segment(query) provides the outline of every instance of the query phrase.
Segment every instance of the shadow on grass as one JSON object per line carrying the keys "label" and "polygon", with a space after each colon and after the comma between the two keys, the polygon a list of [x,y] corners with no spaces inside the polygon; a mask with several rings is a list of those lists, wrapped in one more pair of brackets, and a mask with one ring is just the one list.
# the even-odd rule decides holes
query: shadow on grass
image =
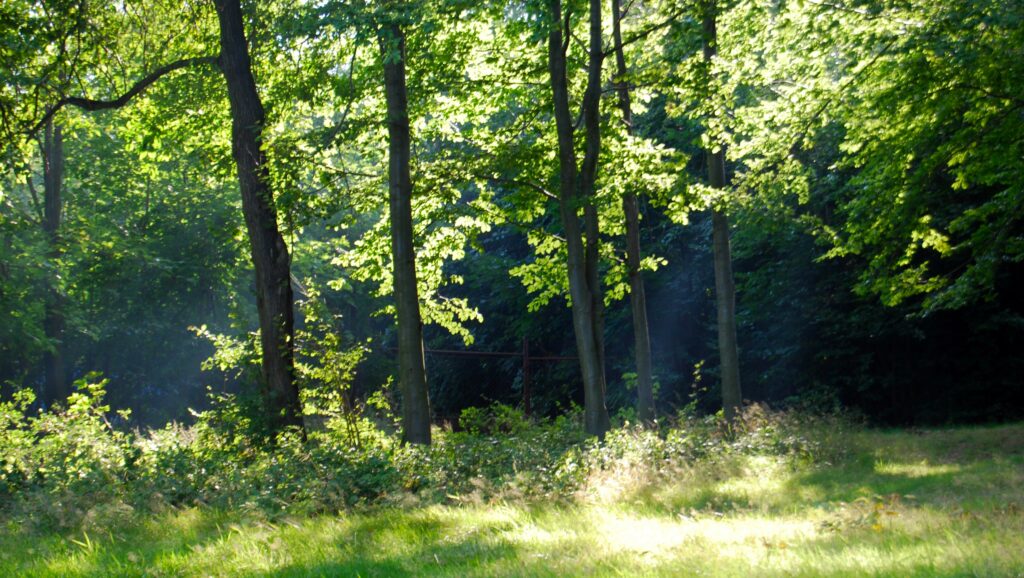
{"label": "shadow on grass", "polygon": [[500,519],[464,522],[458,514],[450,515],[428,507],[409,510],[382,510],[360,515],[306,519],[299,525],[254,521],[239,523],[237,515],[214,511],[186,510],[158,522],[150,521],[106,533],[96,533],[86,540],[84,535],[38,537],[16,532],[0,533],[0,549],[14,556],[0,556],[0,576],[220,576],[372,576],[465,575],[468,570],[517,559],[517,544],[498,536],[512,527],[512,523]]}
{"label": "shadow on grass", "polygon": [[955,483],[975,474],[982,464],[959,466],[953,471],[942,471],[938,473],[920,476],[896,473],[886,473],[877,471],[875,461],[866,464],[858,462],[793,476],[786,483],[787,491],[813,496],[815,501],[834,502],[849,502],[862,497],[898,495],[910,495],[923,499],[933,498],[940,494],[946,494]]}
{"label": "shadow on grass", "polygon": [[643,487],[622,501],[639,505],[643,514],[666,515],[690,511],[729,514],[795,515],[817,508],[830,508],[860,499],[909,500],[907,504],[928,505],[944,508],[984,507],[1021,501],[1024,484],[1024,444],[1020,426],[998,426],[948,431],[940,430],[918,432],[914,434],[870,431],[859,436],[838,453],[834,463],[794,467],[783,459],[770,456],[734,456],[705,469],[697,468],[683,472],[678,481],[669,481],[668,485]]}
{"label": "shadow on grass", "polygon": [[[397,576],[539,575],[535,571],[525,574],[522,566],[514,571],[499,571],[497,567],[513,563],[519,556],[517,545],[510,541],[492,536],[470,535],[452,537],[447,533],[453,529],[450,524],[435,519],[432,523],[422,521],[415,525],[420,531],[416,546],[406,546],[398,552],[387,552],[388,545],[374,539],[352,541],[352,537],[372,531],[380,524],[375,519],[354,525],[351,531],[337,538],[333,548],[321,551],[318,559],[297,561],[283,565],[273,571],[272,576],[294,577],[303,576],[358,576],[362,577]],[[264,576],[268,573],[252,571],[239,574],[243,576]]]}
{"label": "shadow on grass", "polygon": [[[1024,473],[1024,446],[1018,441],[1007,444],[1005,440],[1009,430],[1005,428],[994,428],[990,430],[955,432],[927,432],[913,442],[888,445],[879,443],[871,450],[866,449],[833,466],[818,468],[791,476],[785,485],[787,491],[816,502],[849,502],[860,498],[876,496],[911,496],[920,504],[965,506],[1019,500]],[[878,436],[882,442],[888,436]]]}
{"label": "shadow on grass", "polygon": [[170,558],[183,558],[229,536],[237,524],[238,518],[222,512],[192,509],[169,512],[157,517],[147,517],[144,521],[65,534],[54,534],[43,536],[19,530],[0,532],[0,551],[17,554],[0,558],[0,574],[18,576],[131,576],[148,574],[145,568],[155,566],[157,562]]}

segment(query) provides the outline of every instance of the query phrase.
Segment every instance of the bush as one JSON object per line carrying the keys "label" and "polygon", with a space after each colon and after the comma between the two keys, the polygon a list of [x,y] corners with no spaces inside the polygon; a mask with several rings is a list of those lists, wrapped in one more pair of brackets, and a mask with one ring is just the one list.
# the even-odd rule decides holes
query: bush
{"label": "bush", "polygon": [[527,430],[531,424],[523,412],[517,408],[507,405],[498,403],[485,408],[470,407],[463,410],[459,419],[459,424],[462,429],[473,435],[483,435],[487,436],[508,435],[514,436]]}
{"label": "bush", "polygon": [[120,496],[118,490],[124,483],[135,454],[132,450],[130,436],[113,428],[107,418],[110,408],[102,404],[106,380],[98,380],[98,375],[91,374],[73,384],[77,391],[70,395],[65,405],[31,418],[27,412],[35,397],[25,389],[14,396],[14,400],[0,405],[0,462],[4,463],[0,476],[0,486],[11,498],[12,503],[29,506],[33,525],[68,527],[78,525],[94,507],[115,502]]}

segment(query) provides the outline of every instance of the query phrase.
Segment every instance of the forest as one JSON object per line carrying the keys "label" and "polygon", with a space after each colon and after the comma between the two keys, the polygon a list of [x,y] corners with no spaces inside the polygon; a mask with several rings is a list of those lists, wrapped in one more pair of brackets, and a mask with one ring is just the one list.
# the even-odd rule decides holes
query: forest
{"label": "forest", "polygon": [[0,0],[0,574],[15,576],[1012,576],[1024,570],[1024,292],[1024,196],[1024,0],[84,0]]}

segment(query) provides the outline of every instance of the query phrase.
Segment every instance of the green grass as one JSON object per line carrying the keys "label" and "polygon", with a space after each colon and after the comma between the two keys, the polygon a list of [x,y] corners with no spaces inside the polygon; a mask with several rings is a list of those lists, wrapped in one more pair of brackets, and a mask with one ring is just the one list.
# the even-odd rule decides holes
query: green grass
{"label": "green grass", "polygon": [[170,510],[161,515],[131,516],[119,527],[102,527],[69,535],[35,535],[11,525],[0,531],[0,576],[609,576],[1024,576],[1024,424],[993,427],[922,431],[855,431],[845,438],[831,464],[799,465],[766,456],[741,456],[692,465],[655,480],[629,468],[602,473],[573,504],[479,503],[439,506],[410,505],[331,516],[267,521],[241,513],[198,509]]}

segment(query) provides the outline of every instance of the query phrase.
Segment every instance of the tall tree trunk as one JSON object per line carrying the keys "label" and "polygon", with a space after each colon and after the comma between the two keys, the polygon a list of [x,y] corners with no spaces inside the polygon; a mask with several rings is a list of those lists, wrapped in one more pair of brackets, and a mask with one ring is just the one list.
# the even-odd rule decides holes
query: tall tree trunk
{"label": "tall tree trunk", "polygon": [[[568,261],[567,265],[575,336],[584,385],[585,409],[585,430],[592,435],[603,437],[610,425],[605,400],[605,379],[603,343],[603,308],[598,270],[598,252],[599,234],[596,209],[593,200],[600,144],[599,121],[600,76],[602,55],[600,0],[590,0],[590,56],[588,64],[588,82],[583,105],[586,146],[582,167],[578,168],[574,146],[574,127],[569,105],[566,60],[567,43],[563,40],[561,0],[550,0],[551,21],[548,41],[549,71],[554,101],[554,113],[558,135],[560,191],[559,197],[561,218],[567,242]],[[577,209],[582,202],[584,209],[584,218],[587,236],[585,245]]]}
{"label": "tall tree trunk", "polygon": [[411,205],[412,185],[410,170],[411,140],[407,101],[404,32],[398,24],[382,26],[380,42],[383,61],[389,142],[389,203],[391,228],[394,290],[398,330],[399,381],[402,394],[402,408],[404,439],[410,443],[431,444],[430,412],[424,360],[422,329],[417,286]]}
{"label": "tall tree trunk", "polygon": [[44,333],[52,348],[45,353],[43,362],[45,375],[43,399],[48,405],[65,400],[69,394],[64,355],[64,334],[65,330],[64,301],[58,278],[60,251],[60,232],[63,204],[62,193],[64,170],[63,140],[61,126],[48,122],[45,127],[43,148],[44,186],[44,205],[42,227],[47,236],[48,250],[51,271],[45,300]]}
{"label": "tall tree trunk", "polygon": [[[728,217],[721,209],[715,209],[712,216],[713,230],[713,254],[715,279],[719,352],[720,356],[723,409],[726,420],[731,421],[735,418],[742,403],[735,312],[735,289],[732,269]],[[717,8],[714,0],[710,0],[705,7],[703,19],[704,41],[703,51],[704,59],[710,62],[717,52]],[[716,150],[707,150],[708,182],[711,187],[722,190],[729,185],[725,165],[725,149],[724,144]]]}
{"label": "tall tree trunk", "polygon": [[[637,407],[638,419],[643,423],[651,423],[656,416],[653,392],[653,369],[644,280],[640,268],[641,257],[639,227],[639,211],[637,195],[630,190],[623,195],[622,202],[626,228],[626,264],[631,288],[630,297],[633,324],[638,396]],[[627,77],[628,71],[625,59],[621,31],[621,19],[623,15],[619,0],[613,0],[613,37],[617,67],[615,83],[624,124],[628,135],[634,135],[629,85]]]}
{"label": "tall tree trunk", "polygon": [[256,288],[261,340],[263,391],[271,430],[291,425],[303,427],[298,387],[294,380],[294,317],[289,254],[279,229],[274,201],[269,182],[269,171],[261,142],[265,113],[254,81],[239,0],[215,0],[219,23],[221,52],[219,62],[226,81],[232,117],[232,149],[237,169],[256,280]]}
{"label": "tall tree trunk", "polygon": [[586,266],[587,280],[592,301],[593,329],[600,372],[600,396],[594,400],[598,402],[595,422],[600,430],[597,434],[601,438],[610,427],[606,405],[606,368],[603,294],[599,272],[600,258],[600,237],[598,213],[596,202],[596,185],[600,147],[600,100],[602,89],[603,46],[601,0],[591,0],[589,4],[589,45],[587,66],[588,80],[585,91],[582,108],[585,140],[584,155],[577,183],[580,198],[584,204],[584,217],[586,237]]}

